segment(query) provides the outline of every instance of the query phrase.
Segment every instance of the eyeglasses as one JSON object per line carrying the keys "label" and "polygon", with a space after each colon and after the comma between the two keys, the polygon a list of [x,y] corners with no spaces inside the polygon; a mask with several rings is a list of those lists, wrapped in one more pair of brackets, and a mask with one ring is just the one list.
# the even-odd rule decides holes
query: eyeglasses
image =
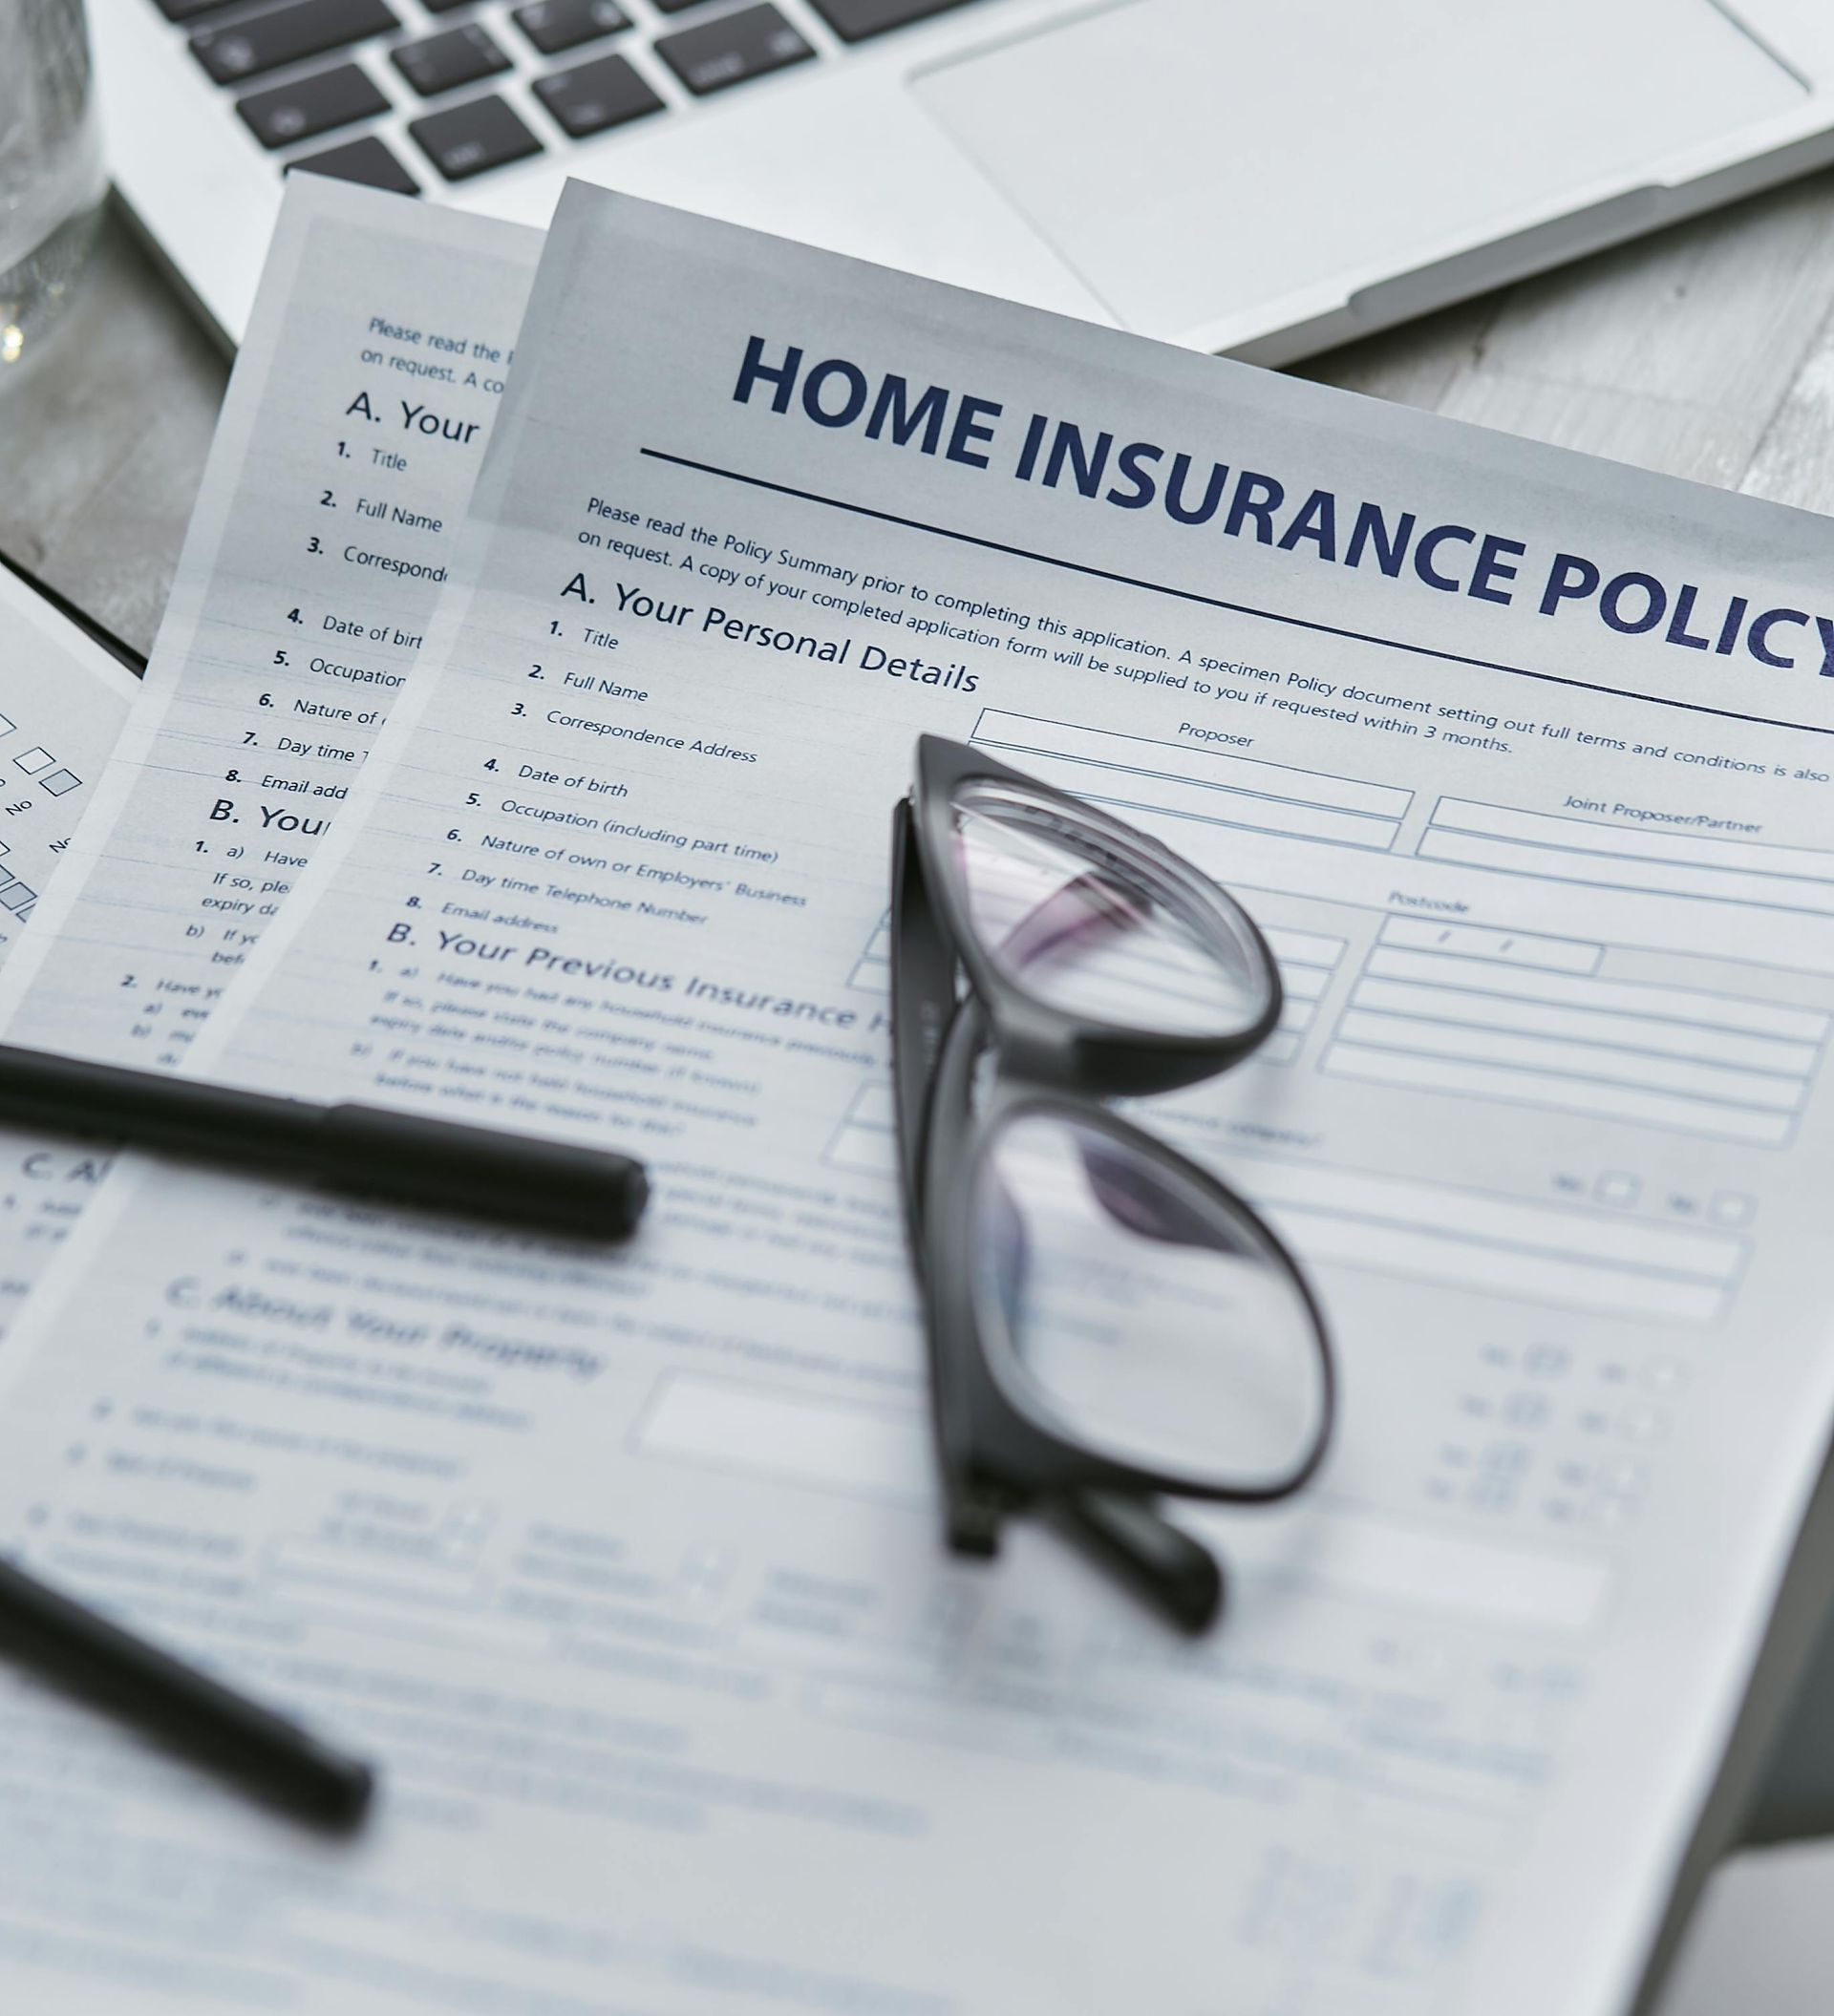
{"label": "eyeglasses", "polygon": [[893,814],[892,1008],[897,1135],[910,1249],[926,1307],[933,1416],[949,1546],[965,1555],[993,1555],[1006,1518],[1035,1505],[1187,1629],[1205,1629],[1222,1607],[1224,1575],[1212,1553],[1156,1510],[1155,1496],[1264,1504],[1299,1491],[1320,1465],[1332,1432],[1336,1379],[1324,1318],[1297,1264],[1268,1223],[1233,1190],[1099,1101],[1171,1091],[1218,1075],[1252,1053],[1279,1023],[1283,992],[1271,950],[1244,908],[1158,840],[968,746],[927,734],[918,741],[914,790]]}

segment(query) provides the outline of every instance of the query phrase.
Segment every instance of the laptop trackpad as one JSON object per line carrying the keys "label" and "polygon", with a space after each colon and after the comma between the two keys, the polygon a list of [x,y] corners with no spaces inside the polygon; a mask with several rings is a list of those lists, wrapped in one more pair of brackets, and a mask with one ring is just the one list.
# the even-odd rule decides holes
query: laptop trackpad
{"label": "laptop trackpad", "polygon": [[911,84],[920,101],[1128,327],[1175,339],[1239,309],[1268,306],[1321,281],[1355,287],[1439,255],[1447,236],[1471,225],[1499,238],[1524,225],[1551,196],[1580,202],[1653,178],[1690,146],[1802,102],[1802,84],[1708,0],[1547,0],[1509,7],[1439,0],[1134,0],[922,74]]}

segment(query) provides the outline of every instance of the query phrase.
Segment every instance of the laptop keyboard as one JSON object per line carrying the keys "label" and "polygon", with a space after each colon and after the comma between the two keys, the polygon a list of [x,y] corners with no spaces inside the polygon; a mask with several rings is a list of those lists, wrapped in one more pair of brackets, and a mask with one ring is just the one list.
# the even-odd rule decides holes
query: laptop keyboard
{"label": "laptop keyboard", "polygon": [[229,94],[251,138],[286,169],[309,169],[407,193],[420,193],[429,175],[454,185],[547,151],[560,151],[636,120],[663,116],[792,67],[837,58],[887,33],[984,0],[147,0],[186,37],[203,76]]}

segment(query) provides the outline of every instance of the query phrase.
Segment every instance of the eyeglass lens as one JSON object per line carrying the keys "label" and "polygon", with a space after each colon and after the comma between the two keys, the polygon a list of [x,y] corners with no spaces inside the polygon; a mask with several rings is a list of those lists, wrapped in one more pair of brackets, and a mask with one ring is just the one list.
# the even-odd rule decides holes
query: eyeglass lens
{"label": "eyeglass lens", "polygon": [[956,855],[975,937],[1012,983],[1062,1012],[1119,1026],[1171,1034],[1211,1034],[1249,1028],[1264,1011],[1273,984],[1264,957],[1248,930],[1211,919],[1198,923],[1171,879],[1154,861],[1094,821],[1080,822],[1064,808],[1002,784],[970,783],[958,790],[953,804]]}
{"label": "eyeglass lens", "polygon": [[974,1179],[970,1272],[982,1339],[1035,1388],[1063,1427],[1090,1447],[1120,1461],[1241,1489],[1285,1477],[1302,1461],[1320,1431],[1326,1399],[1315,1320],[1290,1269],[1254,1221],[1172,1164],[1146,1154],[1093,1117],[1033,1108],[1001,1125],[981,1155]]}

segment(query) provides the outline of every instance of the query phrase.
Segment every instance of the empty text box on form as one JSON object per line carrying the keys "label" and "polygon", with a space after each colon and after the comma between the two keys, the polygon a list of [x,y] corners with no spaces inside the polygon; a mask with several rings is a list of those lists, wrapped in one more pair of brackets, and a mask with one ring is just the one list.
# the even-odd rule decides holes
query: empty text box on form
{"label": "empty text box on form", "polygon": [[1834,915],[1834,853],[1732,838],[1677,826],[1623,826],[1587,817],[1531,812],[1460,799],[1440,798],[1418,848],[1424,858],[1592,886]]}
{"label": "empty text box on form", "polygon": [[1598,977],[1604,947],[1579,946],[1569,968],[1549,966],[1526,944],[1490,957],[1483,940],[1407,920],[1390,920],[1373,949],[1325,1056],[1326,1070],[1385,1082],[1647,1122],[1685,1132],[1775,1146],[1785,1140],[1806,1095],[1827,1037],[1829,1018],[1822,1012],[1706,989]]}
{"label": "empty text box on form", "polygon": [[1202,747],[1165,742],[1034,716],[985,710],[970,738],[975,745],[995,750],[1014,767],[1064,790],[1128,814],[1153,814],[1381,851],[1391,848],[1414,796],[1405,789],[1257,760]]}
{"label": "empty text box on form", "polygon": [[[758,1472],[815,1489],[930,1507],[936,1487],[926,1412],[786,1395],[767,1386],[698,1374],[671,1374],[659,1383],[635,1435],[642,1455],[725,1470]],[[1348,1594],[1397,1600],[1413,1606],[1505,1616],[1550,1631],[1580,1631],[1590,1622],[1605,1593],[1609,1575],[1604,1562],[1430,1531],[1398,1519],[1327,1518],[1313,1518],[1305,1554],[1268,1570],[1288,1580]],[[1239,1525],[1225,1523],[1221,1530],[1241,1563],[1244,1538]],[[1207,1521],[1203,1510],[1186,1507],[1184,1517],[1201,1525]],[[1279,1558],[1278,1539],[1267,1555]]]}

